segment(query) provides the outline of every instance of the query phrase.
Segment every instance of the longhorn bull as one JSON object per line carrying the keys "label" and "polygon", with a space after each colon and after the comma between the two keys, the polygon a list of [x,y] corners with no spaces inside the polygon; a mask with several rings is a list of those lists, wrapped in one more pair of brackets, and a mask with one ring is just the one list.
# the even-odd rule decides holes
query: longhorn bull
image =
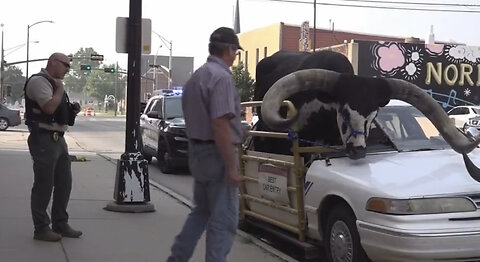
{"label": "longhorn bull", "polygon": [[[293,102],[297,109],[303,110],[296,124],[299,137],[306,140],[327,145],[339,145],[343,143],[347,146],[347,152],[350,158],[357,159],[364,157],[366,152],[365,147],[365,139],[378,108],[387,104],[389,100],[388,95],[384,89],[374,93],[371,89],[360,87],[342,86],[334,90],[335,94],[321,93],[312,90],[293,93],[285,98]],[[254,100],[262,100],[269,89],[279,79],[293,72],[304,69],[311,69],[316,68],[330,70],[354,76],[354,71],[352,65],[346,57],[339,53],[330,51],[321,51],[313,53],[303,52],[281,51],[269,57],[264,59],[257,65],[256,84],[254,95]],[[284,154],[289,154],[291,146],[289,142],[270,138],[260,138],[254,137],[254,146],[256,150],[266,152]],[[272,131],[279,131],[278,127],[265,125],[261,114],[256,127],[257,130]],[[341,132],[346,135],[339,136],[339,130],[343,129],[343,122],[353,132]],[[369,100],[361,99],[362,95],[368,96]],[[282,116],[287,114],[282,111]],[[367,125],[363,125],[365,119]],[[362,124],[359,128],[357,124]]]}
{"label": "longhorn bull", "polygon": [[[385,106],[392,98],[404,101],[419,109],[435,126],[446,141],[457,152],[462,154],[468,171],[472,178],[480,182],[480,169],[475,166],[467,156],[480,142],[468,137],[451,123],[447,115],[437,102],[419,87],[409,82],[399,79],[377,78],[355,76],[350,64],[343,55],[333,52],[323,51],[312,54],[317,58],[326,58],[327,61],[319,62],[321,69],[299,69],[303,67],[315,67],[315,62],[306,66],[301,64],[307,60],[305,53],[298,52],[280,53],[273,55],[271,60],[257,66],[257,90],[255,90],[255,100],[263,99],[257,130],[284,130],[294,125],[300,137],[316,142],[321,141],[326,144],[335,145],[344,144],[349,158],[356,159],[365,157],[366,151],[366,140],[369,134],[370,127],[377,114],[379,108]],[[276,141],[261,141],[257,139],[254,143],[255,149],[267,152],[289,154],[289,148]],[[280,109],[282,101],[286,99],[291,100],[297,109],[298,114],[285,118]],[[302,57],[299,65],[290,60],[286,60],[278,64],[279,70],[274,66],[268,71],[259,71],[272,61],[279,62],[284,58]],[[299,70],[285,69],[290,66]],[[270,80],[271,86],[264,87]],[[340,72],[334,72],[329,70],[335,70]]]}
{"label": "longhorn bull", "polygon": [[[432,123],[438,130],[447,143],[457,152],[463,155],[467,170],[474,180],[480,182],[480,170],[472,163],[467,154],[477,147],[480,141],[468,137],[462,132],[449,120],[448,116],[438,103],[419,87],[409,82],[398,79],[361,77],[347,74],[343,74],[321,69],[310,69],[295,72],[284,77],[275,83],[264,96],[261,112],[263,121],[269,126],[276,129],[283,129],[291,126],[302,118],[308,118],[312,113],[305,104],[298,108],[298,113],[288,118],[283,118],[279,113],[279,109],[283,100],[295,94],[312,92],[317,94],[317,98],[321,95],[327,95],[334,99],[333,107],[337,110],[337,119],[342,139],[347,149],[351,148],[351,154],[359,151],[357,147],[366,149],[365,141],[368,136],[368,132],[372,120],[371,115],[376,116],[377,108],[371,112],[363,111],[366,107],[351,101],[343,91],[356,89],[354,101],[364,101],[363,104],[374,105],[384,104],[384,97],[379,101],[374,101],[365,95],[367,90],[383,94],[388,99],[396,99],[404,101],[419,109]],[[359,137],[358,132],[364,134]]]}

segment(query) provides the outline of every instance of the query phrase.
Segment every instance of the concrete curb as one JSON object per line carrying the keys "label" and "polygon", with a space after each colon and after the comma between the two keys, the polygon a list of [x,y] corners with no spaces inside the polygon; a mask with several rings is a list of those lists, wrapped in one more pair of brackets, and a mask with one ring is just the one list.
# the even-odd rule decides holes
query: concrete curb
{"label": "concrete curb", "polygon": [[[252,235],[238,229],[237,230],[237,235],[238,235],[246,240],[246,242],[251,242],[265,251],[285,261],[290,262],[297,262],[299,261],[287,255],[282,252],[277,250],[265,243],[258,239]],[[193,203],[185,197],[175,192],[169,188],[162,185],[154,181],[150,180],[149,182],[151,186],[152,186],[173,198],[180,202],[182,204],[191,209],[193,207]],[[109,157],[101,154],[96,154],[99,156],[116,165],[116,160]]]}

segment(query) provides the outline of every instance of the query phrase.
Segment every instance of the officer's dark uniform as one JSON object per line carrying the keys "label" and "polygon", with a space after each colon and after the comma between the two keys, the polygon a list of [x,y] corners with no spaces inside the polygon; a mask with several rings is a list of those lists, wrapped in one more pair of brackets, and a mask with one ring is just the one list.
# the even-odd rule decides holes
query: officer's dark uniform
{"label": "officer's dark uniform", "polygon": [[[66,210],[70,196],[72,184],[71,164],[67,145],[65,141],[63,131],[45,129],[41,123],[49,125],[55,123],[62,125],[73,125],[72,115],[69,108],[70,106],[66,92],[64,98],[56,110],[52,115],[45,114],[41,109],[38,103],[27,96],[27,82],[24,87],[26,107],[25,122],[31,132],[28,138],[29,149],[33,160],[34,182],[31,194],[31,211],[35,229],[35,234],[41,232],[49,227],[50,219],[46,211],[53,189],[52,218],[52,225],[53,229],[60,228],[68,223],[68,214]],[[41,76],[46,78],[52,86],[54,91],[56,86],[55,81],[45,74],[40,73],[32,76]]]}

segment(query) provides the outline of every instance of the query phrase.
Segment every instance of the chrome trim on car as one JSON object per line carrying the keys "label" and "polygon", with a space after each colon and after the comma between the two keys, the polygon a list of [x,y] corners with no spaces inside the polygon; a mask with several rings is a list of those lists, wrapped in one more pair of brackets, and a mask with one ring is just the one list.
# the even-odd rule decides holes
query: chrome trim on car
{"label": "chrome trim on car", "polygon": [[361,221],[357,221],[358,227],[364,229],[394,236],[399,237],[449,237],[468,236],[472,236],[476,235],[480,236],[480,229],[475,231],[461,232],[452,232],[432,233],[410,232],[403,232],[382,227]]}

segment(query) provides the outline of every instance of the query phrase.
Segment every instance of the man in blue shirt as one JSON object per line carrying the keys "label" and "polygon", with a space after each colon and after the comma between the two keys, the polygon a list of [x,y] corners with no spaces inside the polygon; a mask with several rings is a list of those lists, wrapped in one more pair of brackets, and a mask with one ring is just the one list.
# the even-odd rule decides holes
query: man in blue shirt
{"label": "man in blue shirt", "polygon": [[210,37],[209,50],[210,55],[205,64],[196,71],[185,85],[182,100],[187,136],[189,140],[189,165],[191,173],[194,178],[194,207],[188,217],[180,233],[175,239],[168,262],[181,262],[189,260],[202,233],[206,230],[206,254],[205,261],[214,262],[225,262],[233,244],[238,222],[238,186],[241,181],[237,168],[236,144],[240,144],[243,136],[240,114],[240,99],[237,90],[234,85],[230,68],[235,60],[238,49],[241,49],[238,38],[231,28],[221,27],[213,32]]}

